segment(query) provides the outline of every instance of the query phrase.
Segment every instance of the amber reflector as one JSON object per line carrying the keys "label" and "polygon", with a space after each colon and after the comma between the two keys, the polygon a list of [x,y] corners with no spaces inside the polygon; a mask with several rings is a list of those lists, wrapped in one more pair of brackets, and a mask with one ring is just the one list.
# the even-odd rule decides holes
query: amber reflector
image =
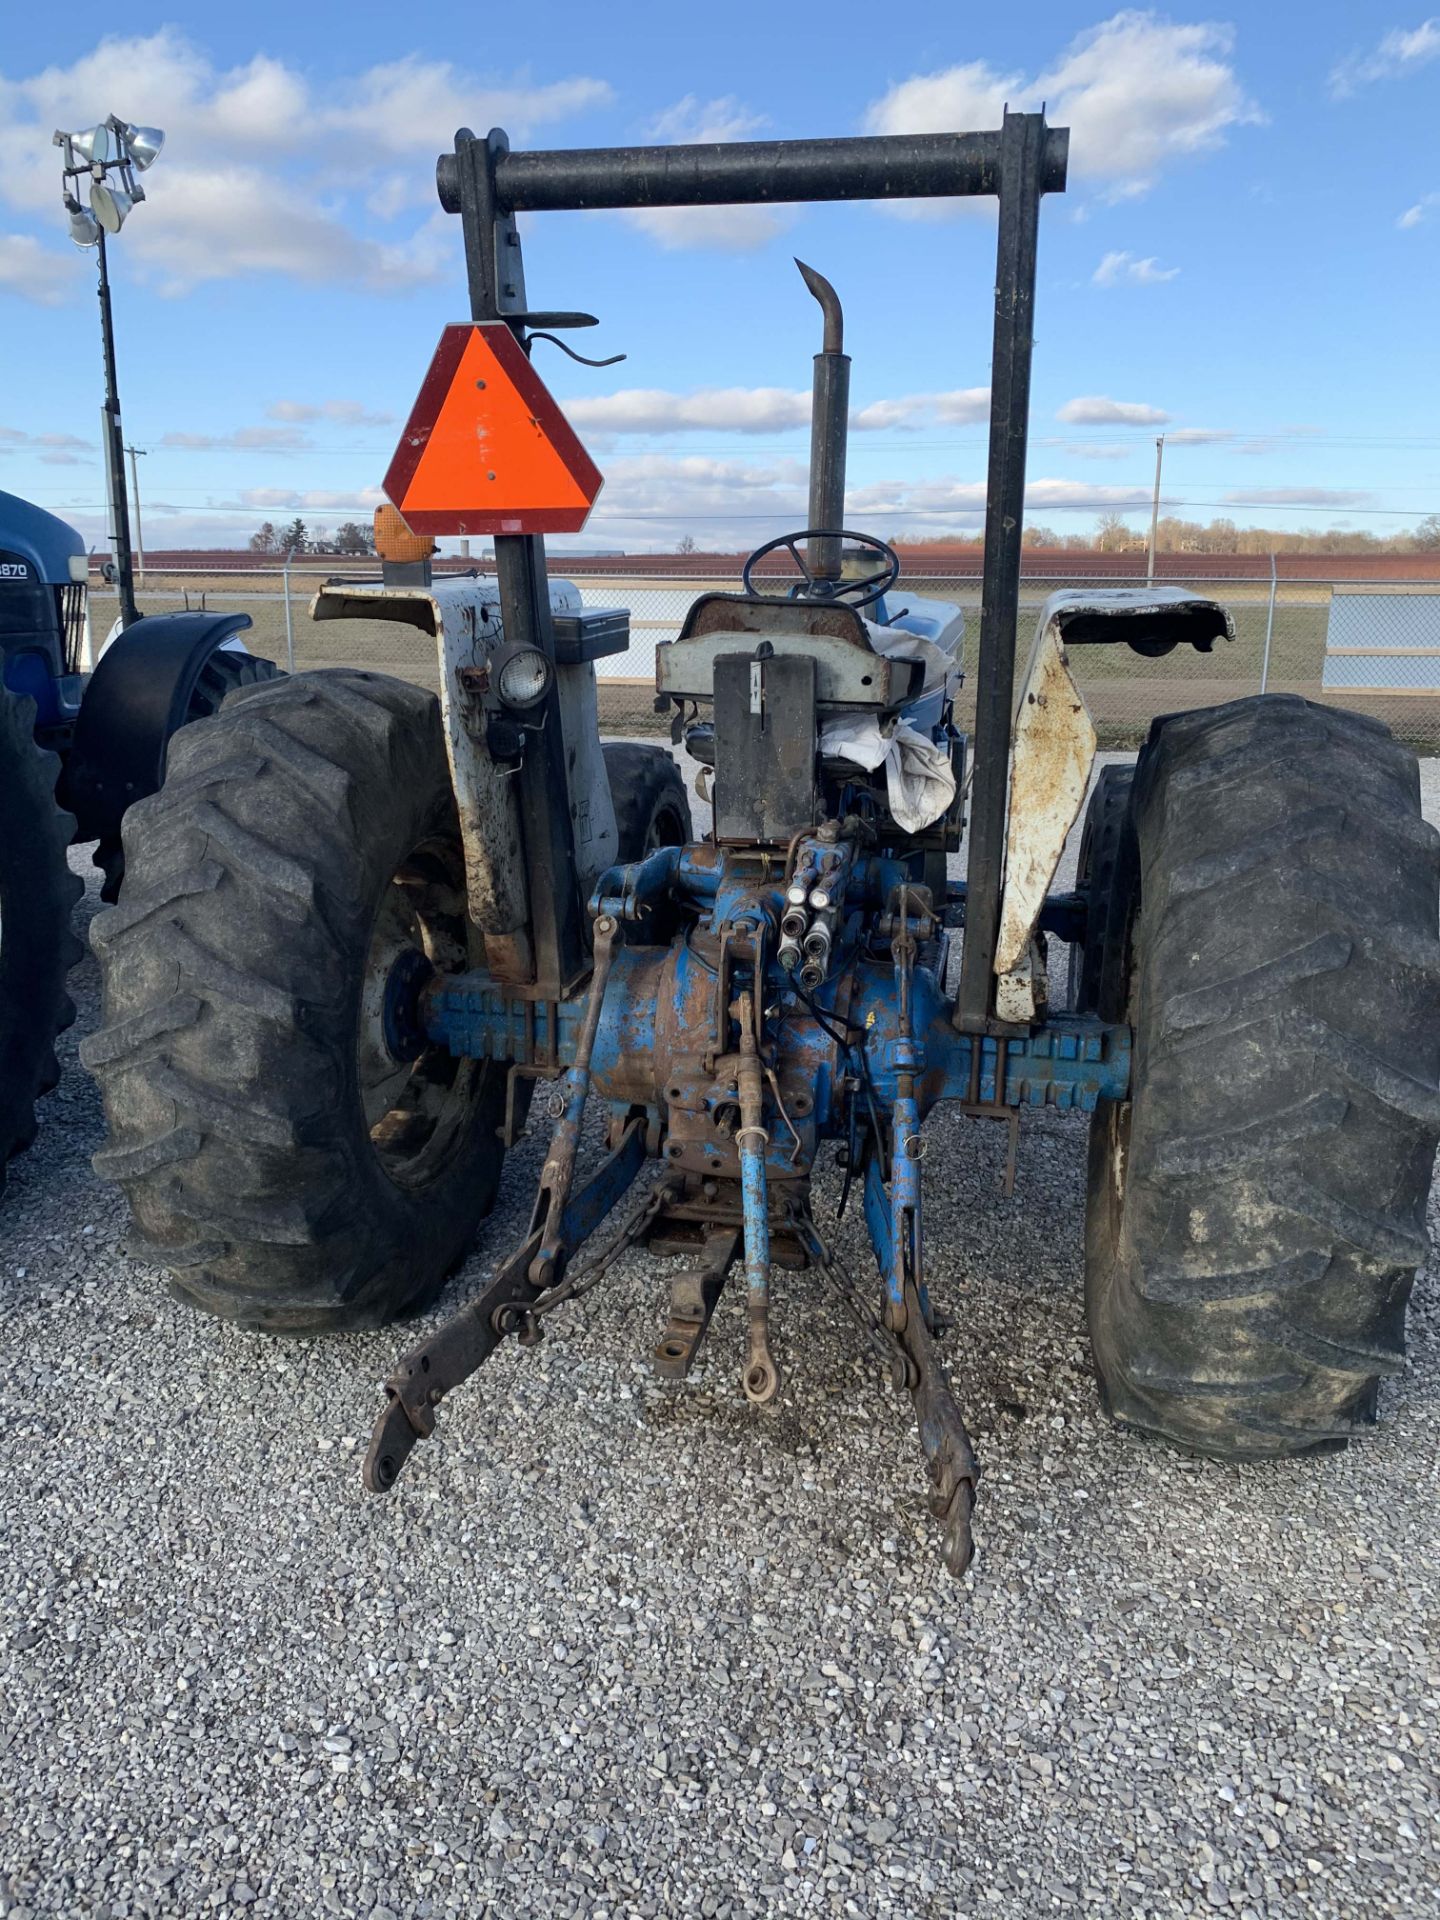
{"label": "amber reflector", "polygon": [[395,562],[413,562],[426,560],[435,553],[437,543],[432,536],[413,533],[396,507],[386,502],[376,508],[374,518],[375,547],[380,559]]}

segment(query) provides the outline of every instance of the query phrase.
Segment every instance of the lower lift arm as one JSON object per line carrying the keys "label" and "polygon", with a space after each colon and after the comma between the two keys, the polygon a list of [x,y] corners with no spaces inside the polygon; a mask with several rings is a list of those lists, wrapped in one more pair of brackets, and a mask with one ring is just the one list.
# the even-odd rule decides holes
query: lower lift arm
{"label": "lower lift arm", "polygon": [[485,1290],[428,1339],[405,1356],[386,1384],[387,1404],[376,1424],[364,1464],[364,1483],[371,1492],[386,1492],[394,1483],[416,1441],[433,1433],[440,1399],[476,1371],[507,1335],[531,1333],[537,1314],[570,1294],[564,1283],[566,1261],[603,1220],[637,1176],[646,1158],[643,1119],[631,1120],[618,1143],[578,1193],[572,1193],[581,1126],[590,1084],[590,1063],[619,926],[613,917],[603,914],[595,920],[594,970],[574,1063],[567,1074],[565,1103],[544,1169],[527,1237],[495,1273]]}

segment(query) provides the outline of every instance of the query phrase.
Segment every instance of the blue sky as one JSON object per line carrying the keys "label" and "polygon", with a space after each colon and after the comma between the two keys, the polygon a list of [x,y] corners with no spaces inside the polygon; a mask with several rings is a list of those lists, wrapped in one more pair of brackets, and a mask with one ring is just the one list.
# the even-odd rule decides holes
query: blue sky
{"label": "blue sky", "polygon": [[[113,8],[13,9],[0,51],[0,481],[103,539],[99,350],[92,261],[65,238],[52,129],[88,126],[109,112],[166,129],[169,141],[112,253],[125,434],[139,446],[148,546],[235,544],[266,517],[328,525],[367,513],[443,322],[466,316],[459,230],[434,200],[433,161],[459,124],[504,124],[517,147],[884,132],[996,124],[1005,99],[1073,127],[1070,190],[1043,206],[1028,517],[1071,532],[1112,508],[1146,519],[1157,431],[1166,432],[1166,510],[1295,528],[1345,524],[1386,532],[1440,510],[1436,351],[1440,280],[1440,18],[1385,0],[1267,0],[1176,11],[830,0],[822,39],[815,7],[730,0],[723,9],[576,4],[376,10],[255,0],[246,8],[137,9],[119,36]],[[629,354],[622,366],[590,373],[540,345],[535,362],[606,471],[606,489],[581,544],[628,549],[749,545],[803,519],[806,399],[818,315],[789,261],[798,252],[837,282],[854,360],[849,519],[885,534],[973,530],[983,489],[994,213],[850,207],[537,216],[524,229],[531,303],[596,311],[586,351]]]}

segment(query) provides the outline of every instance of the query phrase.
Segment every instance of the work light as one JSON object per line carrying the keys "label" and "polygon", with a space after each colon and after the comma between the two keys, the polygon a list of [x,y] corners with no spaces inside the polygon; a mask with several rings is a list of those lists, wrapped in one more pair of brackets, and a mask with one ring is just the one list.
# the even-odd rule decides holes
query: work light
{"label": "work light", "polygon": [[496,678],[496,688],[500,699],[508,708],[525,710],[538,704],[548,692],[553,672],[551,662],[545,654],[537,648],[521,646],[511,653],[499,667]]}

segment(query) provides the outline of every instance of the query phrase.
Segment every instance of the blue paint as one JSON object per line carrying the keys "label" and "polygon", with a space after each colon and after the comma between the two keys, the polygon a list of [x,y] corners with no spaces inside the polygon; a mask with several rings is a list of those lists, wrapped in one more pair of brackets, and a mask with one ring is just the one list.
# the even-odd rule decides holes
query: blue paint
{"label": "blue paint", "polygon": [[6,687],[16,694],[29,697],[34,701],[36,709],[34,724],[39,727],[54,725],[63,717],[73,718],[73,713],[62,716],[60,701],[61,681],[53,670],[51,659],[46,653],[27,648],[5,654],[3,661],[3,676]]}
{"label": "blue paint", "polygon": [[[640,948],[617,949],[592,1060],[592,1081],[599,1096],[660,1109],[667,1064],[657,1053],[657,1005],[663,991],[673,1032],[687,1033],[686,1016],[713,975],[692,947]],[[1041,1027],[1005,1042],[1004,1106],[1093,1111],[1100,1098],[1124,1098],[1130,1085],[1130,1029],[1074,1015],[1054,1015]],[[572,1061],[585,999],[533,1007],[534,1048],[526,1048],[525,1002],[508,998],[503,988],[480,970],[435,982],[421,1002],[426,1036],[459,1056],[535,1062],[556,1058],[563,1069]],[[780,1009],[769,1022],[778,1064],[811,1091],[814,1108],[796,1124],[803,1136],[844,1137],[848,1103],[838,1087],[848,1068],[834,1044],[777,971],[766,1004]],[[921,1119],[941,1099],[969,1099],[972,1038],[953,1029],[943,991],[932,972],[917,968],[912,977],[912,1005],[918,1055],[916,1104]],[[855,965],[849,1016],[863,1042],[877,1104],[888,1115],[896,1095],[898,1011],[892,968],[863,960]],[[995,1104],[1001,1041],[981,1037],[980,1100]],[[794,1147],[788,1132],[772,1128],[771,1165]],[[832,982],[813,997],[822,1010],[833,1015],[838,992]]]}
{"label": "blue paint", "polygon": [[587,1183],[571,1196],[561,1215],[560,1241],[568,1249],[576,1249],[596,1230],[636,1178],[646,1160],[643,1130],[637,1128],[626,1137],[621,1148],[606,1158]]}
{"label": "blue paint", "polygon": [[[678,916],[681,930],[672,943],[617,946],[587,1076],[574,1066],[588,994],[554,1005],[517,1000],[482,971],[435,980],[417,996],[416,1018],[429,1039],[459,1055],[552,1068],[565,1076],[565,1125],[576,1128],[587,1091],[606,1102],[618,1121],[640,1111],[679,1172],[739,1189],[748,1283],[754,1298],[769,1288],[771,1185],[809,1175],[822,1141],[883,1133],[865,1162],[864,1212],[891,1308],[898,1314],[915,1290],[926,1315],[921,1237],[921,1124],[938,1101],[955,1098],[1001,1111],[1043,1106],[1084,1111],[1129,1092],[1130,1030],[1063,1014],[1015,1037],[974,1036],[956,1031],[943,987],[947,940],[941,935],[924,948],[929,964],[909,967],[908,1021],[902,1026],[899,976],[886,939],[870,948],[879,914],[892,910],[908,869],[898,859],[806,838],[794,850],[796,872],[821,874],[834,903],[829,975],[807,999],[775,959],[785,906],[783,861],[772,851],[742,852],[702,845],[665,850],[600,876],[594,903],[643,935],[656,907]],[[757,991],[764,1011],[761,1051],[765,1079],[761,1115],[751,1128],[738,1127],[734,997]],[[762,980],[754,980],[756,951],[764,955]]]}
{"label": "blue paint", "polygon": [[739,1146],[741,1174],[745,1271],[748,1288],[753,1297],[768,1293],[770,1270],[770,1246],[765,1154],[758,1141],[746,1133],[742,1135]]}
{"label": "blue paint", "polygon": [[898,1302],[902,1298],[901,1285],[897,1274],[891,1205],[877,1157],[872,1155],[866,1166],[863,1193],[863,1211],[867,1229],[886,1291],[887,1300]]}

